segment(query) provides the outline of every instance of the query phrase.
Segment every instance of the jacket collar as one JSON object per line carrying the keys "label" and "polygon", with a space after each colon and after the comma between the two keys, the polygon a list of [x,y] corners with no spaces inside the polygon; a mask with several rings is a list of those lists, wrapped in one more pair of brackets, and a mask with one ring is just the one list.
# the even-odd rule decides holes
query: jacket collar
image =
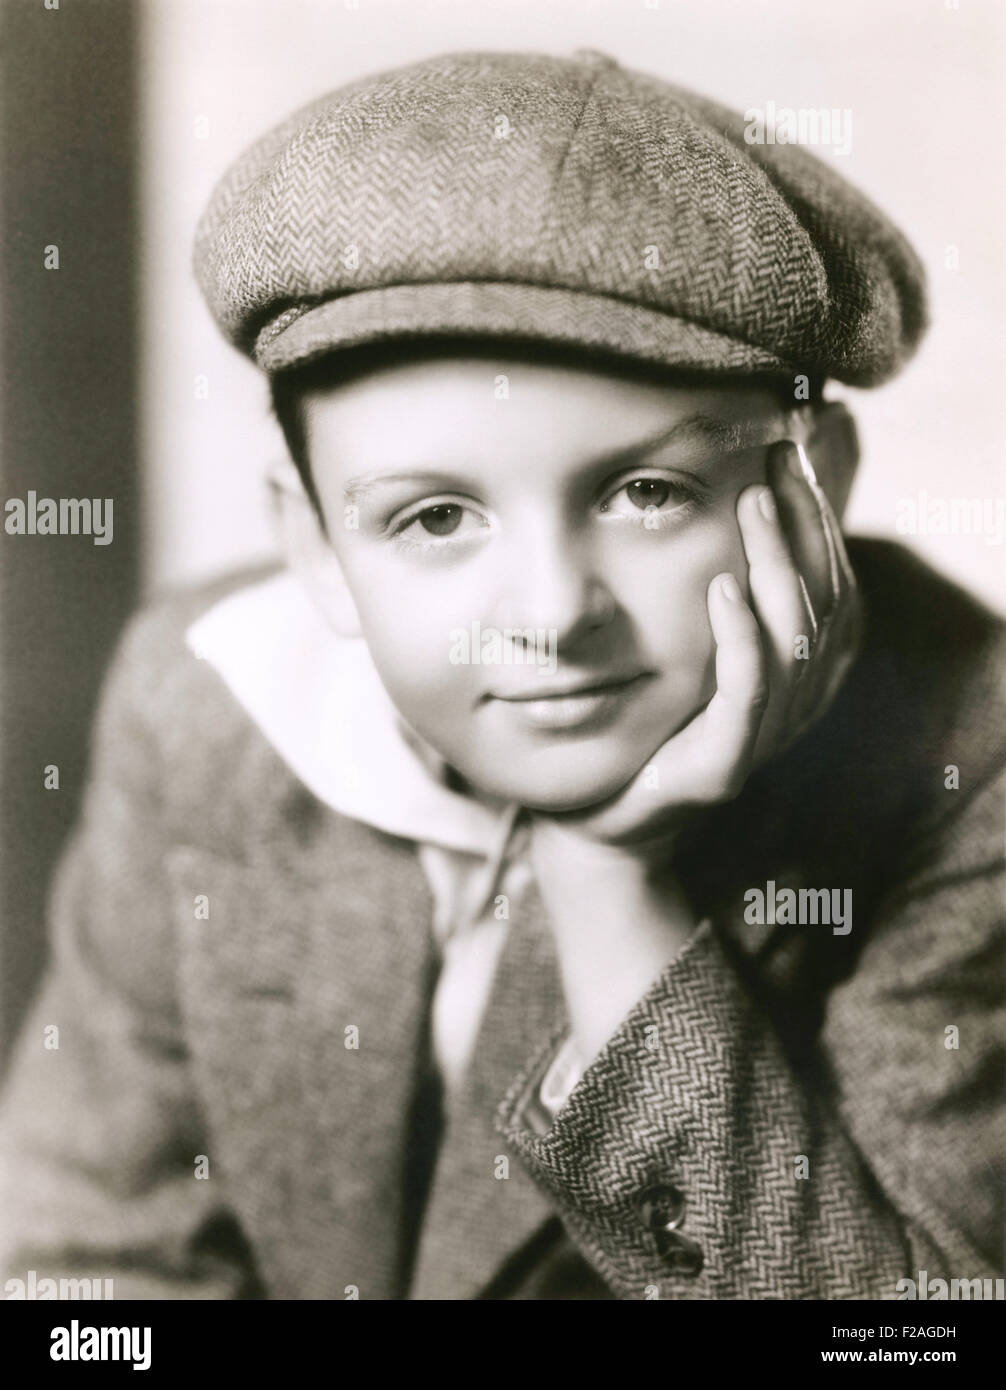
{"label": "jacket collar", "polygon": [[388,697],[363,639],[343,639],[328,626],[296,575],[286,571],[228,596],[201,616],[186,632],[186,642],[194,654],[210,663],[298,779],[324,804],[345,815],[396,836],[479,855],[492,855],[504,819],[513,808],[498,800],[456,793],[445,784],[443,760],[408,727]]}
{"label": "jacket collar", "polygon": [[[432,897],[410,840],[489,855],[508,811],[457,795],[436,779],[425,751],[408,737],[362,645],[335,641],[292,576],[282,576],[229,597],[202,617],[186,634],[192,651],[209,660],[300,783],[340,816],[291,819],[289,785],[270,777],[256,811],[258,840],[271,846],[268,862],[226,864],[204,849],[180,849],[169,867],[187,944],[183,984],[201,1075],[220,1128],[222,1152],[249,1203],[244,1219],[270,1258],[272,1282],[284,1297],[344,1297],[343,1288],[356,1284],[362,1297],[470,1298],[489,1288],[505,1263],[554,1219],[554,1206],[507,1151],[493,1124],[498,1106],[532,1055],[565,1024],[564,1002],[547,920],[534,883],[511,909],[511,922],[468,1073],[450,1103],[416,1249],[407,1233],[401,1161],[414,1144],[437,956],[430,929]],[[215,931],[192,919],[191,900],[210,883]],[[347,1049],[344,1029],[359,1028],[359,1049]],[[500,1157],[508,1160],[508,1176],[496,1176]],[[235,1018],[243,1045],[234,1047]]]}

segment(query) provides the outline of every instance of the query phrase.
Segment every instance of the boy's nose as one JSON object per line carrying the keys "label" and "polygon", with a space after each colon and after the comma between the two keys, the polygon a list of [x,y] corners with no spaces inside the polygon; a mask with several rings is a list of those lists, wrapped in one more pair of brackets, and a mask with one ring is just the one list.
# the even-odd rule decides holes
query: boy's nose
{"label": "boy's nose", "polygon": [[497,625],[503,628],[545,630],[554,634],[559,647],[574,645],[583,635],[610,622],[617,608],[615,597],[597,570],[591,550],[574,539],[563,538],[530,545],[525,543],[513,557],[498,605]]}

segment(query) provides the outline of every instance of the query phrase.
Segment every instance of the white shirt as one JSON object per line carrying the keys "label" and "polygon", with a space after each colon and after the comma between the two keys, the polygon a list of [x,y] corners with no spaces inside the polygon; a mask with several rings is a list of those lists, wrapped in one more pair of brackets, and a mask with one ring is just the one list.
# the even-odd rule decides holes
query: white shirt
{"label": "white shirt", "polygon": [[[456,792],[445,783],[443,760],[408,727],[387,695],[363,639],[343,639],[328,626],[296,575],[286,572],[228,596],[200,617],[186,633],[187,644],[197,657],[209,661],[287,765],[321,802],[343,814],[414,842],[434,899],[433,928],[443,960],[432,1003],[433,1052],[448,1091],[458,1086],[472,1054],[508,925],[506,916],[495,911],[498,894],[517,901],[531,877],[525,833],[514,829],[518,805]],[[554,1114],[578,1081],[581,1069],[570,1037],[556,1056],[540,1087],[541,1102]]]}

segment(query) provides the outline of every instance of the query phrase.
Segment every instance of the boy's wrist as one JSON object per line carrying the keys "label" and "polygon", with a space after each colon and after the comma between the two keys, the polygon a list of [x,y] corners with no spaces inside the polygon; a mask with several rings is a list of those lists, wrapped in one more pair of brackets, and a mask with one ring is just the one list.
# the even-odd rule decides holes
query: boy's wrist
{"label": "boy's wrist", "polygon": [[583,841],[558,826],[537,824],[532,837],[532,865],[554,938],[571,1026],[583,1067],[590,1064],[635,1004],[682,949],[698,925],[698,919],[672,870],[655,871],[652,863],[616,847]]}
{"label": "boy's wrist", "polygon": [[652,863],[668,861],[673,851],[673,838],[666,836],[645,846],[612,843],[585,833],[573,824],[567,824],[557,817],[530,813],[531,851],[534,865],[552,879],[568,879],[577,882],[586,874],[601,881],[621,884],[645,880],[650,875]]}

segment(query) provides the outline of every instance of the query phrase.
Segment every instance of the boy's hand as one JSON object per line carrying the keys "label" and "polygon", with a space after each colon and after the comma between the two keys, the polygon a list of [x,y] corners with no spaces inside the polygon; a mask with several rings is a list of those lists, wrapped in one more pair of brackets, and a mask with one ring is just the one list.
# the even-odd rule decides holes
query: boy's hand
{"label": "boy's hand", "polygon": [[767,467],[772,486],[754,485],[738,498],[737,515],[748,561],[749,606],[735,576],[721,573],[710,584],[706,600],[716,647],[716,692],[706,707],[665,743],[633,780],[615,797],[583,811],[531,817],[534,836],[551,841],[561,829],[580,842],[616,846],[640,858],[661,857],[685,821],[697,809],[738,796],[753,768],[796,739],[827,708],[855,656],[860,624],[860,600],[838,522],[801,445],[787,439],[772,446]]}

